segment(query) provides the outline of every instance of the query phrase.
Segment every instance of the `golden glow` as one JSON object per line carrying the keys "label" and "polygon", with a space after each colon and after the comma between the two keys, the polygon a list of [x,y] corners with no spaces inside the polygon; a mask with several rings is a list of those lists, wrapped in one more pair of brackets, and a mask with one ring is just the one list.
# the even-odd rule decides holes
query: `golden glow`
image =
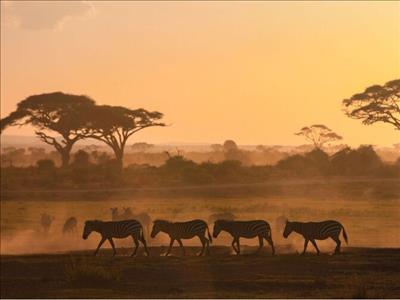
{"label": "golden glow", "polygon": [[[400,2],[114,2],[93,2],[91,14],[66,18],[61,26],[54,28],[25,28],[12,23],[15,11],[2,8],[2,19],[1,40],[1,118],[15,109],[16,103],[31,94],[54,91],[87,94],[99,102],[162,111],[172,126],[165,128],[153,128],[142,132],[135,139],[153,142],[221,142],[228,138],[236,140],[239,144],[302,144],[303,140],[293,134],[303,126],[318,123],[325,124],[344,137],[344,142],[354,146],[363,143],[379,145],[390,145],[400,141],[399,134],[390,125],[380,124],[365,126],[356,120],[348,119],[341,110],[341,100],[373,84],[381,84],[400,77]],[[34,133],[31,128],[10,128],[5,133],[26,135]],[[57,2],[53,5],[66,6],[75,4]],[[33,5],[31,1],[23,5]]]}

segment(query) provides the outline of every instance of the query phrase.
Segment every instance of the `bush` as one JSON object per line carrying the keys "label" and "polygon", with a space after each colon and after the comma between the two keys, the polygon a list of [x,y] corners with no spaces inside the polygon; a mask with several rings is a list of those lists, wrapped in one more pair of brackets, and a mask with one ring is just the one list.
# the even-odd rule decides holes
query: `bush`
{"label": "bush", "polygon": [[37,162],[37,167],[39,171],[50,171],[55,169],[55,164],[53,160],[47,159],[43,159],[38,161]]}

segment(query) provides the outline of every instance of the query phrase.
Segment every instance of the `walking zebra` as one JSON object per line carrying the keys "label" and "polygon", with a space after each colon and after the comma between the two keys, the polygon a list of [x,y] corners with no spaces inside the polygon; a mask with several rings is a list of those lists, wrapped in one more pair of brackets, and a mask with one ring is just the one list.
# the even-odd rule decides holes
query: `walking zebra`
{"label": "walking zebra", "polygon": [[[259,242],[259,247],[257,253],[260,251],[264,244],[263,239],[264,239],[268,242],[272,249],[272,254],[275,255],[275,250],[272,238],[270,225],[265,220],[241,221],[217,220],[214,224],[213,237],[216,239],[221,231],[226,231],[233,237],[232,246],[238,256],[240,253],[240,243],[239,241],[240,237],[249,238],[253,238],[258,236]],[[237,247],[238,248],[234,247],[236,242]]]}
{"label": "walking zebra", "polygon": [[143,233],[143,227],[138,221],[134,220],[115,221],[111,221],[105,222],[97,220],[90,220],[85,222],[82,238],[86,240],[93,230],[101,234],[101,239],[97,248],[93,255],[96,255],[103,243],[107,240],[109,241],[113,249],[113,256],[117,255],[114,243],[112,238],[125,238],[131,236],[135,244],[135,249],[131,256],[135,256],[139,246],[139,240],[141,241],[144,247],[145,251],[148,257],[149,255],[146,242]]}
{"label": "walking zebra", "polygon": [[65,234],[70,233],[74,233],[76,231],[77,225],[77,219],[74,217],[69,217],[65,222],[63,226],[62,233]]}
{"label": "walking zebra", "polygon": [[309,222],[305,223],[299,222],[291,222],[287,221],[286,224],[283,235],[286,239],[290,235],[292,231],[296,232],[303,236],[305,240],[304,247],[302,254],[305,254],[307,246],[309,241],[313,244],[316,249],[318,256],[320,252],[315,241],[316,240],[323,240],[329,238],[329,237],[335,241],[337,245],[335,249],[335,253],[340,253],[341,242],[339,238],[340,233],[342,230],[344,239],[348,244],[348,240],[346,232],[342,224],[336,221],[332,220],[317,222]]}
{"label": "walking zebra", "polygon": [[49,232],[50,228],[51,225],[55,218],[52,216],[46,213],[42,213],[41,216],[40,222],[43,229],[44,234],[47,234]]}
{"label": "walking zebra", "polygon": [[[182,222],[171,222],[164,220],[155,220],[151,234],[151,237],[154,238],[160,231],[168,234],[170,238],[170,243],[169,248],[165,256],[169,255],[173,245],[174,241],[177,240],[182,250],[183,255],[185,255],[185,250],[182,243],[181,239],[190,239],[196,236],[198,236],[202,244],[202,249],[198,256],[203,255],[206,248],[207,254],[209,254],[209,244],[213,241],[207,224],[203,220],[197,219],[192,221]],[[208,240],[205,235],[207,229],[208,235]]]}

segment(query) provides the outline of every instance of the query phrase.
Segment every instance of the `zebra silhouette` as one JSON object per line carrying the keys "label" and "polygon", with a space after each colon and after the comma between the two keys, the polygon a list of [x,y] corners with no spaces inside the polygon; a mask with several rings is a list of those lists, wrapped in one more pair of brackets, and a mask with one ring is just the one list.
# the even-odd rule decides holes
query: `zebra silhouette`
{"label": "zebra silhouette", "polygon": [[[179,244],[182,249],[183,256],[185,256],[185,250],[181,239],[190,239],[196,236],[199,237],[202,244],[202,249],[198,256],[204,255],[205,249],[208,255],[209,253],[209,245],[212,241],[212,239],[208,226],[205,221],[198,219],[185,222],[171,222],[164,220],[155,220],[152,228],[151,237],[154,239],[159,232],[163,232],[168,234],[170,238],[170,243],[169,248],[165,256],[169,255],[173,245],[174,241],[177,240]],[[205,235],[207,230],[208,236],[208,240]]]}
{"label": "zebra silhouette", "polygon": [[[217,238],[221,231],[226,231],[233,237],[232,246],[237,255],[241,254],[240,253],[240,237],[251,238],[258,237],[259,241],[259,248],[257,249],[257,253],[260,251],[264,244],[263,240],[265,239],[268,242],[272,249],[272,254],[275,254],[275,250],[272,238],[270,225],[266,221],[262,220],[242,221],[221,220],[217,220],[214,224],[213,237]],[[236,242],[237,247],[238,248],[234,247]]]}
{"label": "zebra silhouette", "polygon": [[148,257],[149,255],[146,242],[143,233],[143,227],[138,221],[134,220],[112,221],[105,222],[97,220],[87,220],[85,224],[82,237],[86,240],[93,231],[97,232],[101,234],[101,239],[97,248],[94,253],[95,257],[96,256],[100,248],[105,241],[108,240],[112,247],[113,251],[113,256],[117,255],[114,243],[112,238],[125,238],[131,236],[135,244],[135,249],[131,256],[135,256],[139,246],[139,241],[141,241],[144,247],[145,251]]}
{"label": "zebra silhouette", "polygon": [[286,239],[293,231],[303,236],[305,240],[304,247],[302,254],[304,255],[306,251],[309,240],[313,244],[317,252],[318,256],[320,253],[315,240],[323,240],[329,238],[333,239],[337,245],[335,249],[335,254],[340,253],[341,242],[339,238],[340,232],[342,231],[344,239],[347,245],[348,241],[346,232],[342,224],[334,220],[327,220],[329,221],[315,222],[309,222],[305,223],[301,222],[293,222],[287,221],[286,224],[283,235]]}
{"label": "zebra silhouette", "polygon": [[51,225],[55,218],[52,216],[46,213],[42,213],[44,214],[41,214],[41,218],[40,221],[44,234],[48,234]]}
{"label": "zebra silhouette", "polygon": [[63,226],[62,233],[65,234],[72,233],[76,232],[77,226],[77,219],[74,217],[69,217],[65,222]]}

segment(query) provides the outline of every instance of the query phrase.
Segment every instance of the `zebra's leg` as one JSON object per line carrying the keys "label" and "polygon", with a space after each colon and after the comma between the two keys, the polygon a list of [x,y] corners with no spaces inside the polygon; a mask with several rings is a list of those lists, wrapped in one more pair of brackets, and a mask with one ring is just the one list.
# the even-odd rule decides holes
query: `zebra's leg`
{"label": "zebra's leg", "polygon": [[237,251],[238,249],[237,254],[238,255],[240,255],[240,246],[239,237],[237,237],[236,241],[237,247]]}
{"label": "zebra's leg", "polygon": [[206,238],[205,237],[206,243],[206,248],[207,246],[206,251],[207,255],[210,255],[210,241]]}
{"label": "zebra's leg", "polygon": [[314,246],[317,252],[317,255],[321,254],[320,253],[320,252],[314,239],[312,239],[311,242]]}
{"label": "zebra's leg", "polygon": [[139,246],[139,242],[137,238],[135,237],[133,237],[134,243],[135,243],[135,247],[134,251],[131,256],[132,257],[136,256],[137,251]]}
{"label": "zebra's leg", "polygon": [[304,255],[306,251],[309,240],[307,239],[305,239],[304,248],[304,249],[302,253],[302,255]]}
{"label": "zebra's leg", "polygon": [[203,236],[199,235],[198,236],[202,244],[202,249],[200,253],[199,252],[198,256],[202,256],[204,254],[206,247],[206,246],[208,243],[208,239]]}
{"label": "zebra's leg", "polygon": [[261,235],[258,236],[259,242],[259,246],[256,252],[257,253],[259,253],[262,248],[264,244],[263,240],[263,236]]}
{"label": "zebra's leg", "polygon": [[185,256],[186,255],[184,247],[182,242],[181,239],[177,239],[178,242],[182,250],[182,255]]}
{"label": "zebra's leg", "polygon": [[272,249],[272,255],[275,255],[275,250],[273,242],[271,237],[267,237],[265,238],[271,247]]}
{"label": "zebra's leg", "polygon": [[96,256],[100,248],[105,241],[107,239],[102,237],[101,241],[99,242],[98,246],[95,251],[94,254],[94,256]]}
{"label": "zebra's leg", "polygon": [[169,248],[166,254],[164,255],[167,256],[169,255],[172,248],[173,244],[175,240],[176,239],[172,239],[171,237]]}
{"label": "zebra's leg", "polygon": [[140,239],[140,240],[142,243],[144,247],[145,252],[147,256],[150,256],[149,252],[147,248],[147,244],[145,239],[143,235]]}
{"label": "zebra's leg", "polygon": [[340,237],[331,237],[336,243],[337,245],[335,249],[335,254],[341,253],[340,252],[341,242],[339,238]]}
{"label": "zebra's leg", "polygon": [[116,251],[114,243],[112,239],[113,238],[110,238],[108,239],[112,247],[113,251],[113,256],[117,255],[116,254]]}
{"label": "zebra's leg", "polygon": [[233,239],[232,244],[233,249],[234,249],[237,255],[238,251],[235,246],[236,240],[237,239]]}

